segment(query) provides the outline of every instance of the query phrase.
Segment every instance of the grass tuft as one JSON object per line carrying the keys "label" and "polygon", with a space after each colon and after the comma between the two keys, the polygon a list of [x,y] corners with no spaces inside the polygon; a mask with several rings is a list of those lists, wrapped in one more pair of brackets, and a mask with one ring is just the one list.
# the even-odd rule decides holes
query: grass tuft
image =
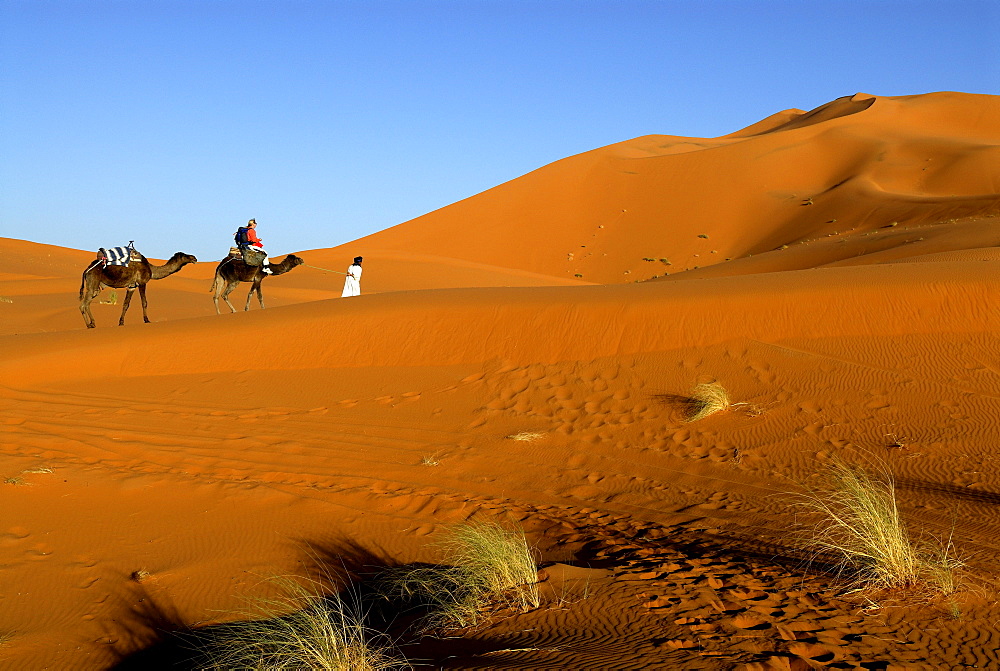
{"label": "grass tuft", "polygon": [[286,577],[272,580],[279,593],[276,597],[261,597],[251,600],[246,614],[250,619],[221,626],[213,632],[202,649],[202,668],[213,671],[239,669],[248,671],[313,670],[338,671],[386,671],[391,669],[412,668],[402,659],[394,654],[384,635],[368,628],[362,609],[339,594],[325,594],[322,584]]}
{"label": "grass tuft", "polygon": [[148,570],[144,569],[139,569],[130,573],[129,578],[135,582],[142,583],[147,581],[153,576]]}
{"label": "grass tuft", "polygon": [[495,523],[473,522],[451,528],[437,545],[440,552],[449,559],[450,565],[413,566],[390,569],[381,575],[383,595],[390,599],[399,598],[427,606],[428,612],[421,623],[425,631],[457,629],[475,625],[483,619],[491,608],[510,608],[524,613],[539,606],[537,567],[523,532],[509,530]]}
{"label": "grass tuft", "polygon": [[963,564],[956,559],[950,537],[946,544],[927,542],[916,544],[911,539],[896,502],[894,480],[891,474],[883,469],[874,475],[861,466],[832,461],[828,478],[828,488],[824,491],[811,491],[804,497],[805,508],[821,515],[810,543],[822,551],[831,552],[841,557],[841,569],[851,572],[858,587],[867,586],[879,588],[920,587],[937,594],[951,595],[958,587],[957,573]]}
{"label": "grass tuft", "polygon": [[53,473],[53,469],[46,467],[42,466],[40,467],[35,467],[23,470],[22,473],[31,474],[49,474]]}
{"label": "grass tuft", "polygon": [[527,442],[532,442],[545,436],[545,432],[539,432],[524,431],[506,436],[506,439]]}
{"label": "grass tuft", "polygon": [[717,382],[702,383],[695,386],[689,394],[688,411],[685,418],[685,422],[693,422],[728,409],[731,404],[727,391]]}

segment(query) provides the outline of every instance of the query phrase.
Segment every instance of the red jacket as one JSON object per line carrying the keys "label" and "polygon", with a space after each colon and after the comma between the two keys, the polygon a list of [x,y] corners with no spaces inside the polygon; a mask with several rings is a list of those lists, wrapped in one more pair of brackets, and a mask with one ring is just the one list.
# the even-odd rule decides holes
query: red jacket
{"label": "red jacket", "polygon": [[247,228],[247,233],[248,245],[262,248],[263,246],[262,240],[258,238],[256,232],[254,228]]}

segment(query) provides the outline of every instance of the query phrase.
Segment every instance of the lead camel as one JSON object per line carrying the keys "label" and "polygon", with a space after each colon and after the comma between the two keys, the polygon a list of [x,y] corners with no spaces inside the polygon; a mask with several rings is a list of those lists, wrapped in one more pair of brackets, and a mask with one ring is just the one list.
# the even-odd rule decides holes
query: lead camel
{"label": "lead camel", "polygon": [[[220,262],[216,268],[212,286],[213,298],[217,314],[221,314],[219,303],[220,297],[229,307],[232,313],[236,313],[235,309],[228,299],[228,295],[242,282],[248,282],[252,284],[246,300],[245,311],[249,311],[251,298],[256,291],[261,310],[265,308],[261,285],[266,275],[261,266],[248,265],[240,257],[230,256]],[[304,263],[303,259],[290,253],[279,263],[270,262],[271,275],[281,275]]]}

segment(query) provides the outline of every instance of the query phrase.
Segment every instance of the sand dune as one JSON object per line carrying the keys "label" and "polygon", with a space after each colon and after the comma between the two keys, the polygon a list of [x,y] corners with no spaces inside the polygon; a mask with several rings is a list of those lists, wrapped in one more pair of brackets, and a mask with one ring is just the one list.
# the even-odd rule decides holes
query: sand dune
{"label": "sand dune", "polygon": [[[997,463],[1000,357],[996,349],[1000,206],[1000,98],[953,93],[906,97],[846,96],[809,112],[788,109],[723,138],[642,137],[565,159],[459,203],[338,248],[297,252],[308,264],[264,283],[268,309],[216,315],[208,289],[216,260],[205,260],[149,286],[149,326],[133,304],[124,329],[116,326],[120,305],[94,305],[98,328],[86,330],[76,306],[80,274],[94,253],[0,238],[6,270],[0,279],[0,444],[6,526],[0,529],[1,659],[9,668],[165,669],[186,655],[164,632],[235,619],[245,595],[262,592],[268,575],[307,572],[318,557],[350,566],[438,561],[433,542],[444,526],[470,519],[495,519],[523,526],[543,563],[543,606],[526,614],[506,613],[452,640],[400,639],[415,668],[625,668],[750,669],[995,667],[1000,479]],[[898,499],[915,537],[951,537],[967,566],[961,590],[944,600],[900,592],[852,591],[802,544],[809,530],[794,502],[834,458],[888,464],[895,473]],[[723,383],[735,406],[698,422],[684,422],[683,400],[697,382]],[[363,297],[339,299],[343,270],[356,253],[366,256]],[[246,284],[232,298],[242,308]]]}

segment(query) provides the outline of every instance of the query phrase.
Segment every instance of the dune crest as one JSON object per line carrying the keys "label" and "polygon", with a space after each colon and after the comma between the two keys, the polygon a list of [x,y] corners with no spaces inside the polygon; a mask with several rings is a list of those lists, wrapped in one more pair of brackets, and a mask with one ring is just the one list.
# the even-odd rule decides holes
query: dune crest
{"label": "dune crest", "polygon": [[922,96],[878,97],[862,94],[841,98],[770,128],[711,139],[648,135],[567,158],[455,204],[351,243],[351,249],[379,248],[462,259],[562,278],[601,283],[627,283],[709,266],[821,237],[867,233],[885,225],[916,226],[1000,213],[1000,204],[990,180],[998,162],[1000,104],[996,96],[938,92]]}

